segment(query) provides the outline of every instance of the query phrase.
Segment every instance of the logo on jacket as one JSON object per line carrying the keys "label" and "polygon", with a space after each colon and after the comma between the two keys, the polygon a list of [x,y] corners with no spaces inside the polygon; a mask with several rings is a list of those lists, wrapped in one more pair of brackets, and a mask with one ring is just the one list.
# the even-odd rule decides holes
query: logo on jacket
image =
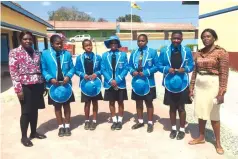
{"label": "logo on jacket", "polygon": [[119,62],[118,66],[119,64],[119,68],[123,68],[123,66],[124,62]]}
{"label": "logo on jacket", "polygon": [[152,66],[152,60],[148,60],[148,66]]}
{"label": "logo on jacket", "polygon": [[95,66],[95,67],[99,67],[99,61],[96,61]]}
{"label": "logo on jacket", "polygon": [[64,67],[65,69],[69,69],[69,62],[64,62]]}

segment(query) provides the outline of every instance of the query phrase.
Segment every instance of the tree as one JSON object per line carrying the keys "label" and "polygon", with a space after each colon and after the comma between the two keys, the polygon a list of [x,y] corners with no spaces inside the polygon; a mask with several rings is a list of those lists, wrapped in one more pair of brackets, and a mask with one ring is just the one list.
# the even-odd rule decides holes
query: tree
{"label": "tree", "polygon": [[99,18],[98,21],[99,22],[109,22],[107,20],[103,18]]}
{"label": "tree", "polygon": [[48,12],[49,18],[49,20],[64,21],[95,21],[95,18],[92,17],[88,14],[87,13],[78,11],[78,9],[74,7],[70,8],[64,7],[62,7],[56,10],[57,11],[52,11]]}
{"label": "tree", "polygon": [[124,16],[119,16],[116,20],[116,21],[121,22],[126,22],[126,20]]}
{"label": "tree", "polygon": [[[131,14],[127,14],[124,16],[119,16],[117,19],[118,22],[131,22]],[[142,22],[142,20],[140,16],[132,14],[132,22]]]}

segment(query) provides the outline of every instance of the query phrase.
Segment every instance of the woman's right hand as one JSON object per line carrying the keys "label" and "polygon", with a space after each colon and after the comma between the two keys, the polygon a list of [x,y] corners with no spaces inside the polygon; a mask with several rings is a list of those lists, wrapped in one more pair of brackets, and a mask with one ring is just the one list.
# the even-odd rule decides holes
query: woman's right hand
{"label": "woman's right hand", "polygon": [[54,85],[58,85],[59,84],[57,80],[55,79],[51,79],[51,83]]}
{"label": "woman's right hand", "polygon": [[194,94],[192,90],[189,90],[189,97],[191,98],[192,97],[193,99],[194,95]]}
{"label": "woman's right hand", "polygon": [[20,100],[24,100],[24,96],[23,92],[19,92],[21,93],[17,93],[17,95],[19,99]]}

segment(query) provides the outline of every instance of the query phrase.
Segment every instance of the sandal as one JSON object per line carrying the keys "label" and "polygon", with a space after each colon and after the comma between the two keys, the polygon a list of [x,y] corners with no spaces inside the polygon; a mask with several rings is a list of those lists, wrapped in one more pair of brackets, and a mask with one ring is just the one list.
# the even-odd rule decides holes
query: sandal
{"label": "sandal", "polygon": [[201,140],[195,139],[189,142],[190,145],[203,144],[205,143],[205,140]]}
{"label": "sandal", "polygon": [[33,145],[33,143],[27,138],[23,138],[22,137],[21,142],[25,147],[32,147]]}
{"label": "sandal", "polygon": [[223,148],[216,148],[216,152],[220,155],[223,155],[224,153],[224,152]]}

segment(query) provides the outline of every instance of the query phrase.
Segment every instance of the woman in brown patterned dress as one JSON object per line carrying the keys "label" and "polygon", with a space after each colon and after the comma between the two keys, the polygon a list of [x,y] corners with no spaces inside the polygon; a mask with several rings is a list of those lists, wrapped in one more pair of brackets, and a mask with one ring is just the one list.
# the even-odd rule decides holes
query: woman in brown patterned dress
{"label": "woman in brown patterned dress", "polygon": [[220,142],[220,106],[224,101],[224,96],[226,92],[228,79],[229,65],[229,58],[228,53],[224,49],[219,46],[214,44],[218,37],[216,33],[213,29],[206,29],[201,33],[201,38],[205,47],[197,52],[195,55],[195,68],[193,72],[191,81],[190,86],[190,96],[195,98],[194,105],[195,106],[194,111],[196,117],[199,118],[199,137],[189,142],[190,145],[200,144],[205,143],[205,126],[207,120],[211,120],[212,126],[215,134],[216,140],[216,150],[218,154],[223,154],[224,152]]}

